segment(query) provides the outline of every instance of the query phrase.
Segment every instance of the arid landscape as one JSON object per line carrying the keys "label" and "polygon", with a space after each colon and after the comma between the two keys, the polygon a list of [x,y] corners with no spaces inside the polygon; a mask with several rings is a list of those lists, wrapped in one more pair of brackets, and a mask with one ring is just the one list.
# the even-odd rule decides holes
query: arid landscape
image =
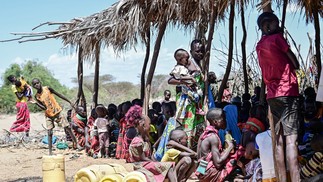
{"label": "arid landscape", "polygon": [[[15,120],[15,115],[0,115],[0,169],[0,181],[9,182],[29,182],[42,181],[42,158],[44,155],[48,155],[47,145],[41,142],[42,138],[47,134],[46,130],[41,125],[45,123],[45,119],[43,113],[33,113],[31,116],[31,128],[30,137],[24,141],[21,140],[21,134],[14,133],[9,135],[10,134],[4,130],[9,130],[11,125]],[[63,154],[65,157],[65,174],[67,181],[73,181],[73,177],[78,170],[93,164],[98,164],[115,163],[122,164],[128,171],[132,171],[132,164],[126,164],[124,160],[108,159],[101,158],[97,159],[94,159],[85,155],[84,151],[77,152],[77,151],[67,149],[65,150],[54,149],[54,154]],[[63,137],[64,133],[62,128],[55,127],[54,135],[59,139]]]}

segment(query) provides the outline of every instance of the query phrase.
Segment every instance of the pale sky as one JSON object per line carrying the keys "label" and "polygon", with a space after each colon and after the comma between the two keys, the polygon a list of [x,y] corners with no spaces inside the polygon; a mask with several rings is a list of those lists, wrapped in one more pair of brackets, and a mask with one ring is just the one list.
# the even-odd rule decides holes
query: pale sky
{"label": "pale sky", "polygon": [[[19,37],[9,34],[12,32],[32,32],[32,29],[41,23],[48,22],[66,22],[75,17],[85,17],[103,10],[109,7],[116,0],[54,0],[56,1],[31,0],[27,1],[15,0],[1,2],[0,11],[0,40],[4,40]],[[13,42],[0,43],[0,71],[1,77],[4,72],[11,64],[16,63],[22,64],[27,60],[37,60],[54,73],[55,78],[59,79],[60,82],[69,87],[76,86],[71,83],[71,78],[76,77],[77,63],[77,56],[71,53],[69,49],[64,49],[60,39],[50,39],[41,41],[21,43]],[[112,74],[116,79],[116,81],[129,81],[135,83],[141,82],[139,77],[145,54],[145,50],[141,45],[117,57],[111,47],[104,49],[101,53],[101,61],[100,74]],[[190,33],[185,33],[184,31],[168,28],[163,41],[155,73],[158,74],[169,74],[175,63],[173,56],[174,51],[178,48],[183,48],[189,50],[189,44],[193,37]],[[314,38],[314,29],[312,24],[306,25],[303,20],[298,14],[295,16],[291,13],[295,8],[290,7],[286,22],[287,29],[294,38],[297,44],[301,44],[302,56],[306,59],[309,43],[307,36],[307,32]],[[248,29],[247,51],[250,52],[254,46],[260,33],[257,29],[255,22],[260,13],[254,9],[247,11],[245,16]],[[218,27],[214,34],[213,47],[220,49],[224,49],[220,42],[228,42],[227,36],[228,32],[228,20],[226,23],[217,25]],[[212,50],[211,59],[210,70],[220,74],[224,73],[223,69],[219,67],[218,52]],[[240,49],[241,33],[240,19],[236,19],[237,32],[238,38],[237,37],[238,52]],[[94,65],[85,64],[85,76],[94,72]],[[56,30],[56,26],[46,26],[35,30],[34,32],[41,31]],[[275,10],[275,12],[280,19],[282,13]],[[153,43],[150,50],[153,50]]]}

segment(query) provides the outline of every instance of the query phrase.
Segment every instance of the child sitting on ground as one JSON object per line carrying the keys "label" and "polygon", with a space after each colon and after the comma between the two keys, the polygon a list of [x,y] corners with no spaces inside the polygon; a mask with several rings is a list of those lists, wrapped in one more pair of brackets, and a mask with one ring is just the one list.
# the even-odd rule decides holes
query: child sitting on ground
{"label": "child sitting on ground", "polygon": [[21,93],[28,98],[28,101],[34,102],[32,98],[32,90],[31,85],[30,87],[22,75],[19,79],[19,81],[14,75],[10,75],[9,74],[8,79],[12,84],[12,89],[16,89],[17,91],[17,92]]}
{"label": "child sitting on ground", "polygon": [[204,115],[203,109],[199,107],[199,102],[203,95],[203,92],[199,85],[196,84],[195,76],[196,72],[190,73],[189,69],[187,67],[192,63],[189,59],[189,54],[186,50],[182,49],[177,49],[174,54],[175,59],[177,63],[173,69],[170,74],[174,79],[180,80],[186,84],[182,86],[182,92],[187,93],[187,94],[196,104],[197,109],[195,114]]}
{"label": "child sitting on ground", "polygon": [[109,121],[105,118],[107,114],[107,109],[102,105],[98,105],[95,110],[98,116],[94,123],[94,129],[97,129],[99,138],[100,148],[101,157],[104,158],[108,157],[109,147],[109,134],[110,136],[109,127]]}
{"label": "child sitting on ground", "polygon": [[198,162],[193,160],[197,157],[197,153],[187,147],[188,139],[187,135],[185,131],[179,129],[175,129],[170,132],[170,139],[167,145],[168,150],[165,153],[161,161],[162,162],[175,162],[175,171],[177,175],[178,181],[186,181],[195,170]]}
{"label": "child sitting on ground", "polygon": [[[306,163],[306,165],[301,168],[301,173],[300,175],[302,179],[306,179],[314,177],[319,175],[322,176],[323,172],[323,136],[322,134],[318,134],[314,136],[311,142],[311,146],[312,148],[315,152],[311,159]],[[310,181],[314,181],[314,179],[312,180],[308,180]]]}
{"label": "child sitting on ground", "polygon": [[117,111],[115,107],[114,106],[110,104],[108,107],[108,113],[109,129],[110,133],[109,144],[109,157],[115,157],[116,153],[116,149],[119,132],[119,122],[115,119],[115,115]]}
{"label": "child sitting on ground", "polygon": [[245,158],[251,160],[250,162],[246,164],[244,173],[244,177],[243,175],[238,175],[235,179],[234,181],[236,182],[251,181],[262,181],[262,168],[259,156],[259,152],[260,151],[256,150],[255,141],[254,143],[253,141],[246,144],[246,147],[244,155]]}
{"label": "child sitting on ground", "polygon": [[86,148],[89,148],[89,128],[87,125],[87,115],[86,111],[84,107],[80,105],[75,108],[75,113],[73,113],[73,117],[71,119],[71,127],[74,134],[77,139],[79,147],[81,147],[77,149],[80,151]]}
{"label": "child sitting on ground", "polygon": [[151,121],[149,134],[149,138],[151,145],[154,145],[155,143],[158,139],[158,134],[157,125],[158,117],[157,112],[153,109],[149,109],[148,112],[148,117],[149,117]]}

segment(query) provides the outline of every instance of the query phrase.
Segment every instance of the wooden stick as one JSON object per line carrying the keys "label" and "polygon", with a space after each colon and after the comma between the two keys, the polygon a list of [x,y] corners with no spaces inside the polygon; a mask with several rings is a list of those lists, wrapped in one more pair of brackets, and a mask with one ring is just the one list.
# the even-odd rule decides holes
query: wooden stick
{"label": "wooden stick", "polygon": [[37,26],[33,28],[32,27],[32,31],[42,26],[47,25],[56,25],[60,24],[58,25],[69,24],[74,24],[71,22],[44,22],[46,23],[42,23]]}
{"label": "wooden stick", "polygon": [[270,106],[268,106],[268,116],[271,132],[272,144],[273,156],[274,162],[274,166],[276,178],[279,182],[279,174],[277,166],[276,157],[276,138],[275,127],[272,114],[271,111]]}

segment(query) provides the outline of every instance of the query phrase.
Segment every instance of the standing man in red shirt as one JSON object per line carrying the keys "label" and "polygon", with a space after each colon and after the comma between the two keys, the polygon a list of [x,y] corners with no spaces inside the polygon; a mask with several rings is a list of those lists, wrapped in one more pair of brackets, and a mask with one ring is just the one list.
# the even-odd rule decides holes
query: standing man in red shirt
{"label": "standing man in red shirt", "polygon": [[258,25],[261,30],[263,35],[256,48],[260,65],[262,72],[262,76],[267,87],[267,100],[273,117],[276,140],[276,150],[275,154],[276,166],[279,172],[279,181],[283,182],[287,181],[286,167],[285,162],[287,163],[292,181],[296,182],[300,181],[300,173],[297,158],[297,138],[299,123],[299,117],[298,113],[299,105],[299,93],[297,79],[295,70],[299,68],[299,64],[293,52],[291,51],[289,46],[282,33],[277,16],[270,12],[264,12],[259,16],[257,21]]}

